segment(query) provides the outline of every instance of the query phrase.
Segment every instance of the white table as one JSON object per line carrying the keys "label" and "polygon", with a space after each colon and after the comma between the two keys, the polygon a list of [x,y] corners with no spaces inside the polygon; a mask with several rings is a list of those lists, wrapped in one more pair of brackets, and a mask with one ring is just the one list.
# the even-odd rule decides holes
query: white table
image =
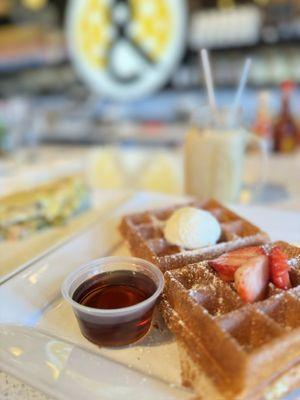
{"label": "white table", "polygon": [[[101,186],[102,181],[95,176],[98,163],[101,162],[101,151],[90,148],[61,148],[50,147],[39,149],[36,162],[31,163],[17,164],[12,160],[0,163],[0,173],[2,169],[0,177],[0,195],[8,194],[22,188],[34,185],[40,182],[69,173],[77,172],[86,174],[95,186]],[[169,167],[171,172],[173,167],[173,176],[178,178],[179,183],[172,186],[168,185],[164,187],[163,182],[160,187],[165,191],[170,191],[174,194],[181,194],[182,190],[181,158],[180,151],[158,150],[136,150],[128,149],[122,153],[123,168],[126,167],[126,177],[135,189],[142,185],[149,184],[151,190],[151,179],[140,180],[142,174],[148,172],[149,176],[161,175],[159,164],[163,168]],[[296,154],[287,156],[281,155],[271,156],[269,162],[269,168],[267,176],[267,183],[286,192],[287,197],[277,201],[268,203],[270,207],[300,211],[300,151]],[[0,371],[0,399],[21,400],[50,400],[50,398],[32,388],[11,376]],[[256,157],[250,156],[246,160],[246,167],[245,179],[248,184],[253,183],[258,172]],[[159,166],[153,169],[153,163]]]}

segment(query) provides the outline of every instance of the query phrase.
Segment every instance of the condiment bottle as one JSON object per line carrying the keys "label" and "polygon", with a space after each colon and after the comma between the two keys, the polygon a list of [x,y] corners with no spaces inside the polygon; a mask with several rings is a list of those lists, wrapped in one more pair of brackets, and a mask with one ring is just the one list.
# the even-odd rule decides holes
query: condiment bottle
{"label": "condiment bottle", "polygon": [[282,104],[280,113],[277,120],[274,125],[274,151],[277,152],[287,153],[291,152],[295,150],[297,146],[298,136],[298,129],[295,121],[291,113],[290,106],[290,96],[294,86],[293,82],[288,81],[282,83],[281,87],[282,93]]}
{"label": "condiment bottle", "polygon": [[268,145],[268,149],[271,149],[273,146],[273,129],[272,118],[270,113],[269,104],[270,97],[268,91],[261,91],[258,96],[258,101],[257,116],[252,128],[253,132],[266,141]]}

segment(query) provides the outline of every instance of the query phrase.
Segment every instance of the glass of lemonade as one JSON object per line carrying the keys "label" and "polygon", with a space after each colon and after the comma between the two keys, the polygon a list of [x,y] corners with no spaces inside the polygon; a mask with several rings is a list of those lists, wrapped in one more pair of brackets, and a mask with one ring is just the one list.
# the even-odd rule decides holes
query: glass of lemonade
{"label": "glass of lemonade", "polygon": [[233,122],[228,109],[221,109],[213,114],[210,109],[204,108],[199,113],[191,128],[188,132],[185,139],[184,148],[185,190],[187,194],[195,196],[200,200],[204,200],[210,198],[214,198],[222,202],[233,202],[238,200],[241,192],[244,163],[246,148],[250,143],[257,147],[260,153],[261,171],[258,177],[258,186],[262,186],[264,180],[266,167],[267,153],[263,140],[246,130],[242,124],[240,113]]}

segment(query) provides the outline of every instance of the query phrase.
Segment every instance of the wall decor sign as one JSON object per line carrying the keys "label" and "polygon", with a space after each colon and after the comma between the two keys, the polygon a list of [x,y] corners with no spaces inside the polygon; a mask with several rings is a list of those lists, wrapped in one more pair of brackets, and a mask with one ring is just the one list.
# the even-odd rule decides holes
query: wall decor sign
{"label": "wall decor sign", "polygon": [[152,93],[166,83],[178,65],[185,47],[187,11],[185,0],[69,0],[66,19],[67,39],[71,58],[77,71],[84,81],[94,90],[106,97],[121,100],[129,100],[139,98]]}

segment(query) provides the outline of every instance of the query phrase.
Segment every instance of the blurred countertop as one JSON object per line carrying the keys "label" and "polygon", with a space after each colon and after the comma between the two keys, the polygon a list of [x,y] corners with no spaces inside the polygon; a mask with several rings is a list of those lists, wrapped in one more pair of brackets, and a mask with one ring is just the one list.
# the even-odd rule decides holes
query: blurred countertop
{"label": "blurred countertop", "polygon": [[[72,174],[83,174],[92,188],[146,190],[178,195],[183,194],[183,173],[182,152],[181,148],[153,148],[113,145],[115,146],[42,146],[30,151],[19,153],[5,159],[0,159],[0,197],[16,191],[26,189],[56,178]],[[266,174],[266,180],[263,190],[254,196],[254,189],[260,173],[258,159],[256,154],[247,154],[245,162],[244,185],[239,202],[244,204],[269,205],[289,209],[296,209],[300,211],[300,151],[289,155],[270,154]]]}

